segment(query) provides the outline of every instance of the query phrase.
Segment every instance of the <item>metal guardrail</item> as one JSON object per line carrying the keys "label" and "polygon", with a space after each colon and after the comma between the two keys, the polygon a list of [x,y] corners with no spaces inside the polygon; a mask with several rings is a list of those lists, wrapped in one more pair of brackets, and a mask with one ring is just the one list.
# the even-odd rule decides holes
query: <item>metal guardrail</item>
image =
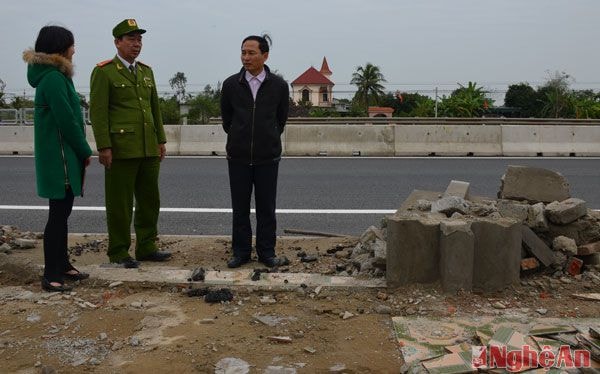
{"label": "metal guardrail", "polygon": [[[532,118],[465,118],[401,117],[384,118],[380,117],[371,118],[365,117],[327,117],[323,118],[311,117],[292,117],[288,119],[287,124],[296,125],[398,125],[442,125],[446,124],[451,125],[575,125],[579,126],[594,125],[600,125],[600,119],[576,119]],[[214,125],[218,125],[222,123],[221,118],[210,118],[209,124]]]}
{"label": "metal guardrail", "polygon": [[[24,108],[20,109],[0,109],[0,125],[12,126],[17,125],[23,125],[28,126],[33,125],[34,121],[34,108]],[[85,107],[81,107],[82,114],[85,123],[89,123],[89,112]]]}

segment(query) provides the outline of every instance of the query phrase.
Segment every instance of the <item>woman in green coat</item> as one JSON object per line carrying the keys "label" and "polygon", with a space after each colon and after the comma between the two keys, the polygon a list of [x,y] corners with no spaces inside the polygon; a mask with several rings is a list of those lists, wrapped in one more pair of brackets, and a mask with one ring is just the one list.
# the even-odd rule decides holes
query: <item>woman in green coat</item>
{"label": "woman in green coat", "polygon": [[48,291],[67,291],[73,289],[64,283],[64,279],[81,280],[90,276],[78,271],[70,263],[68,253],[68,218],[72,210],[75,195],[82,195],[84,170],[89,164],[92,151],[85,138],[85,130],[78,97],[73,85],[72,78],[73,72],[72,57],[74,53],[74,37],[70,31],[60,26],[45,26],[40,30],[35,45],[35,50],[28,50],[23,53],[23,58],[28,65],[27,77],[31,86],[35,88],[34,141],[37,192],[40,197],[49,198],[49,214],[44,233],[44,250],[45,268],[42,280],[42,288]]}

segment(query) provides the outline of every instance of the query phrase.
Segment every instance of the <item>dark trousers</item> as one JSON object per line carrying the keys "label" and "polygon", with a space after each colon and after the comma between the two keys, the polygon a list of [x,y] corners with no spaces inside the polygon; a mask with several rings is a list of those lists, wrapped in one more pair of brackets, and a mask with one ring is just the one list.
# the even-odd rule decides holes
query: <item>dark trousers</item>
{"label": "dark trousers", "polygon": [[232,240],[233,256],[245,258],[250,258],[252,249],[252,230],[250,220],[250,210],[252,190],[254,189],[256,212],[256,248],[259,259],[263,259],[275,256],[276,230],[276,198],[278,171],[279,162],[257,165],[246,165],[229,161],[228,166],[233,213]]}
{"label": "dark trousers", "polygon": [[74,196],[70,188],[68,188],[64,199],[49,199],[49,214],[47,223],[45,227],[43,243],[45,267],[44,276],[49,282],[63,282],[63,274],[73,268],[69,261],[68,252],[68,219],[72,210],[74,200]]}

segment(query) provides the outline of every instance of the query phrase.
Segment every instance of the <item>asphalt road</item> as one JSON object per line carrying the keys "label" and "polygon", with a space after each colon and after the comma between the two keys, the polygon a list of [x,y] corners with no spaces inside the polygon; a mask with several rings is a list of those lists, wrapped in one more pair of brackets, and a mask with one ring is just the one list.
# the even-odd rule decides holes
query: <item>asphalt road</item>
{"label": "asphalt road", "polygon": [[[600,159],[592,158],[409,158],[286,158],[281,161],[278,191],[278,209],[292,210],[278,214],[278,234],[287,228],[359,235],[369,225],[378,224],[384,213],[364,213],[369,210],[395,210],[413,189],[444,191],[451,179],[470,181],[472,194],[494,197],[499,189],[501,177],[509,164],[526,165],[548,168],[562,173],[570,182],[572,196],[587,200],[589,208],[600,209]],[[171,211],[160,212],[159,232],[163,234],[230,235],[231,213],[217,210],[230,208],[227,162],[222,158],[185,158],[173,157],[163,160],[160,180],[161,206]],[[22,207],[47,206],[47,200],[36,197],[35,187],[34,159],[30,157],[8,157],[0,157],[0,224],[15,225],[22,230],[43,231],[48,211],[40,209],[23,209]],[[87,172],[85,197],[76,199],[75,206],[86,210],[73,211],[70,221],[70,232],[106,232],[105,213],[95,209],[104,207],[103,171],[95,158]],[[174,212],[172,208],[206,208],[210,212]],[[354,213],[325,213],[321,210],[362,210]],[[22,209],[7,209],[7,206],[18,206]]]}

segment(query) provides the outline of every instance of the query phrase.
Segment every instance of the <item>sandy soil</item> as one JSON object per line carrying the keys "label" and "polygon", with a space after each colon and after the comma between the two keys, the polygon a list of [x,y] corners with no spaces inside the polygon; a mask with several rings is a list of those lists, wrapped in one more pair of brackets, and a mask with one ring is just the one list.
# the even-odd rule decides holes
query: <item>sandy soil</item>
{"label": "sandy soil", "polygon": [[[596,318],[600,315],[600,302],[574,299],[573,293],[598,292],[600,283],[588,276],[555,278],[544,274],[535,274],[522,279],[521,283],[501,292],[486,294],[462,293],[444,296],[438,284],[420,285],[394,289],[340,289],[301,287],[292,291],[279,291],[239,287],[232,288],[234,301],[212,305],[197,297],[188,297],[182,290],[186,285],[175,286],[156,283],[128,283],[110,287],[108,282],[90,279],[78,284],[72,294],[51,294],[40,290],[38,265],[43,263],[40,245],[34,249],[16,250],[0,259],[0,372],[38,373],[45,367],[51,367],[62,373],[96,372],[101,373],[213,373],[218,362],[225,358],[239,358],[250,364],[250,373],[323,373],[332,372],[355,373],[398,373],[402,360],[391,322],[391,316],[422,316],[448,318],[470,315],[499,315],[517,313],[529,316]],[[288,237],[279,239],[277,253],[290,259],[290,265],[280,271],[332,274],[343,268],[351,270],[352,264],[343,256],[356,245],[356,238],[314,238]],[[216,237],[161,237],[161,246],[175,254],[168,265],[191,269],[201,266],[208,270],[226,269],[225,262],[231,256],[229,239]],[[104,236],[72,236],[70,245],[75,266],[107,262]],[[317,262],[300,262],[299,252],[317,256]],[[244,266],[251,269],[263,267],[255,261]],[[275,341],[274,336],[290,338],[285,342]],[[162,266],[145,262],[143,266]]]}

